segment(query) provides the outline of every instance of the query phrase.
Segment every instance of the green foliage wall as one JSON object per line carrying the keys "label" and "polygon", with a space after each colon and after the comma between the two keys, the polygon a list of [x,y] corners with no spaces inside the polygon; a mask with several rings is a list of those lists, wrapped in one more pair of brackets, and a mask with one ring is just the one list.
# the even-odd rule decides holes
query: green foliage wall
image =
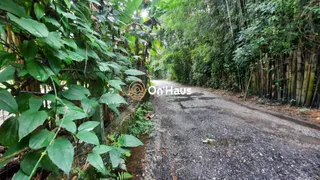
{"label": "green foliage wall", "polygon": [[[319,15],[320,9],[319,0],[307,0],[303,1],[295,0],[251,0],[247,1],[241,0],[232,1],[228,0],[208,1],[184,0],[178,1],[163,1],[163,7],[168,12],[161,17],[162,30],[157,33],[167,47],[162,54],[161,58],[155,59],[153,63],[161,62],[162,68],[158,68],[156,73],[166,75],[170,78],[179,82],[197,85],[201,85],[238,91],[242,91],[283,102],[290,102],[297,105],[301,105],[319,107],[319,34],[320,28]],[[187,68],[187,72],[181,71]]]}
{"label": "green foliage wall", "polygon": [[[143,69],[150,48],[154,39],[152,32],[155,23],[138,17],[142,8],[148,8],[154,6],[139,0],[115,0],[109,1],[83,0],[1,0],[0,9],[0,109],[9,112],[11,116],[0,126],[0,145],[8,148],[0,159],[0,169],[16,156],[22,157],[19,170],[12,179],[31,179],[38,169],[55,172],[56,178],[66,175],[77,176],[77,170],[80,166],[79,153],[83,155],[102,177],[112,177],[111,171],[120,168],[125,169],[124,158],[129,152],[122,147],[133,147],[143,144],[137,139],[128,135],[121,136],[111,141],[118,141],[111,146],[107,145],[104,130],[109,108],[118,115],[120,105],[127,104],[126,85],[142,77],[146,74],[136,69]],[[79,151],[84,147],[92,147],[86,152]],[[75,154],[79,159],[75,163],[74,158]]]}

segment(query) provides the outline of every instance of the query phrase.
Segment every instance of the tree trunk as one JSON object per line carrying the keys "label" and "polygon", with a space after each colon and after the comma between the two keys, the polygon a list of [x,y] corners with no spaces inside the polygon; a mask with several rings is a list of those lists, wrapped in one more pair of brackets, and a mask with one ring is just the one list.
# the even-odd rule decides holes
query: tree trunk
{"label": "tree trunk", "polygon": [[301,104],[301,94],[303,78],[302,75],[302,63],[301,50],[299,47],[297,50],[297,55],[296,53],[297,57],[297,84],[296,93],[297,105],[300,106]]}

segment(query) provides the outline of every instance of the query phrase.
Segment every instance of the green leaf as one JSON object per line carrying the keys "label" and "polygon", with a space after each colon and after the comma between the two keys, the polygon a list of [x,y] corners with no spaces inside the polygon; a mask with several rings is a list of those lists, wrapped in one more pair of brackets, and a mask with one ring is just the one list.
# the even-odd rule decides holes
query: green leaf
{"label": "green leaf", "polygon": [[31,19],[22,18],[20,19],[9,13],[8,12],[8,17],[14,22],[19,25],[21,29],[23,29],[27,31],[33,35],[37,37],[47,37],[49,34],[49,32],[47,28],[44,24],[38,22]]}
{"label": "green leaf", "polygon": [[4,90],[0,90],[0,109],[7,111],[11,113],[13,113],[17,114],[18,112],[18,106],[15,99],[14,98],[8,91]]}
{"label": "green leaf", "polygon": [[57,49],[61,49],[63,46],[63,45],[61,37],[61,34],[58,32],[50,32],[47,37],[39,39],[40,40],[48,45],[53,48],[59,50]]}
{"label": "green leaf", "polygon": [[116,113],[117,116],[120,116],[120,110],[119,112],[118,107],[121,105],[119,104],[109,104],[108,106],[112,111]]}
{"label": "green leaf", "polygon": [[12,180],[29,180],[29,176],[26,174],[20,169],[13,177]]}
{"label": "green leaf", "polygon": [[41,98],[37,98],[33,96],[29,99],[29,105],[30,109],[37,110],[41,109],[40,108],[43,104],[43,99]]}
{"label": "green leaf", "polygon": [[100,122],[94,121],[88,121],[83,123],[78,127],[78,131],[91,131],[100,124]]}
{"label": "green leaf", "polygon": [[13,66],[9,66],[0,71],[0,82],[6,82],[6,81],[14,79],[15,68]]}
{"label": "green leaf", "polygon": [[101,157],[98,153],[93,152],[89,154],[87,159],[90,164],[94,167],[100,172],[104,175],[108,174],[107,173],[107,171],[104,165],[103,161]]}
{"label": "green leaf", "polygon": [[21,94],[15,97],[17,104],[18,102],[19,112],[23,112],[29,109],[29,100],[32,96],[31,94],[27,93],[21,93]]}
{"label": "green leaf", "polygon": [[4,145],[5,146],[11,146],[18,142],[19,140],[18,132],[19,126],[19,124],[16,117],[11,117],[7,119],[6,119],[2,125],[0,127],[0,144]]}
{"label": "green leaf", "polygon": [[35,152],[31,152],[23,156],[22,161],[21,159],[20,167],[23,172],[28,175],[30,175],[34,167],[36,166],[37,162],[39,159],[41,155],[40,153]]}
{"label": "green leaf", "polygon": [[71,4],[69,0],[64,0],[65,4],[66,4],[68,9],[72,8],[71,7]]}
{"label": "green leaf", "polygon": [[120,164],[122,162],[121,153],[119,151],[115,150],[111,150],[109,153],[110,160],[112,165],[112,168],[117,168]]}
{"label": "green leaf", "polygon": [[47,130],[48,129],[45,129],[41,130],[35,134],[31,136],[29,143],[29,147],[33,149],[39,149],[45,147],[47,147],[50,143],[50,142],[53,138],[55,134],[55,133],[52,132]]}
{"label": "green leaf", "polygon": [[41,4],[37,3],[35,3],[34,6],[34,11],[37,18],[39,21],[45,14],[45,6]]}
{"label": "green leaf", "polygon": [[23,113],[21,115],[18,119],[19,123],[19,140],[26,136],[38,127],[44,123],[48,116],[46,112],[44,111],[39,111],[31,109],[27,111],[26,111]]}
{"label": "green leaf", "polygon": [[34,58],[35,58],[38,51],[38,49],[36,44],[33,40],[25,41],[27,40],[23,41],[23,43],[21,47],[21,53],[26,61],[34,60]]}
{"label": "green leaf", "polygon": [[24,7],[21,6],[17,4],[12,0],[1,0],[0,3],[0,9],[7,11],[20,17],[27,17],[26,11],[25,11]]}
{"label": "green leaf", "polygon": [[90,95],[90,91],[82,86],[76,85],[71,85],[69,89],[62,92],[62,95],[66,98],[70,100],[83,100],[81,99],[86,98],[86,95]]}
{"label": "green leaf", "polygon": [[46,71],[43,66],[39,65],[37,62],[33,61],[28,61],[26,64],[26,68],[29,74],[36,79],[43,82],[44,81],[46,81],[49,77],[48,73]]}
{"label": "green leaf", "polygon": [[108,83],[110,85],[116,89],[120,91],[122,91],[121,85],[127,85],[125,83],[120,80],[109,80]]}
{"label": "green leaf", "polygon": [[80,131],[77,135],[76,137],[81,140],[87,143],[97,145],[101,144],[99,142],[99,140],[95,133],[86,131]]}
{"label": "green leaf", "polygon": [[134,76],[145,75],[145,73],[141,71],[134,69],[130,69],[128,70],[127,70],[124,72],[125,74]]}
{"label": "green leaf", "polygon": [[52,162],[55,164],[68,175],[71,169],[73,160],[74,158],[74,149],[71,143],[68,139],[64,138],[59,138],[54,140],[53,144],[48,146],[47,151],[48,151],[48,155]]}
{"label": "green leaf", "polygon": [[63,38],[62,43],[70,47],[75,50],[77,50],[77,45],[73,39],[64,39]]}
{"label": "green leaf", "polygon": [[56,165],[52,162],[48,156],[49,155],[45,155],[42,159],[40,163],[40,167],[48,171],[54,172],[58,175],[59,174],[59,170]]}
{"label": "green leaf", "polygon": [[95,149],[94,147],[92,151],[99,154],[103,154],[108,152],[112,150],[113,148],[113,147],[105,145],[98,145],[100,146],[96,146]]}
{"label": "green leaf", "polygon": [[16,60],[16,56],[15,54],[2,51],[0,51],[0,67],[6,66],[10,64],[12,62]]}
{"label": "green leaf", "polygon": [[75,133],[76,133],[77,128],[75,123],[71,120],[64,118],[62,119],[57,121],[56,123],[59,125],[62,124],[60,125],[68,131],[74,134]]}
{"label": "green leaf", "polygon": [[81,101],[82,109],[83,107],[84,112],[90,115],[93,115],[95,111],[97,106],[99,105],[98,101],[94,99],[84,98]]}
{"label": "green leaf", "polygon": [[60,114],[64,114],[64,118],[68,119],[69,120],[73,120],[86,118],[88,115],[80,108],[76,106],[72,103],[68,101],[64,100],[62,101],[65,103],[66,107],[64,106],[59,106],[57,109],[57,113]]}
{"label": "green leaf", "polygon": [[67,54],[68,52],[68,57],[73,60],[79,62],[83,61],[83,60],[86,58],[77,52],[69,51],[68,49]]}
{"label": "green leaf", "polygon": [[46,22],[51,24],[58,28],[62,26],[61,25],[57,20],[50,17],[48,17],[44,16],[43,18]]}
{"label": "green leaf", "polygon": [[142,82],[142,80],[141,79],[134,76],[128,76],[125,80],[128,82],[138,81]]}
{"label": "green leaf", "polygon": [[103,95],[102,96],[100,99],[100,103],[104,103],[108,105],[111,104],[127,104],[127,103],[123,97],[118,94],[115,94],[107,93]]}
{"label": "green leaf", "polygon": [[134,136],[130,135],[124,135],[120,136],[118,140],[120,141],[118,142],[122,145],[120,146],[127,147],[135,147],[143,145],[143,144],[139,139]]}

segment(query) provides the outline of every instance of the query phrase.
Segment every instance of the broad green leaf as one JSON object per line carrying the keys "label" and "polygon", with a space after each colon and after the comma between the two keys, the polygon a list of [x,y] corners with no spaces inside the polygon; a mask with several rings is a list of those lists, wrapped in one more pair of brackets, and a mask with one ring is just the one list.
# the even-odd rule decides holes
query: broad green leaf
{"label": "broad green leaf", "polygon": [[15,68],[13,66],[9,66],[0,71],[0,82],[6,82],[6,81],[14,79]]}
{"label": "broad green leaf", "polygon": [[29,105],[30,109],[37,110],[41,109],[40,108],[43,104],[43,99],[41,98],[37,98],[33,96],[29,99]]}
{"label": "broad green leaf", "polygon": [[6,66],[10,64],[12,62],[16,60],[16,56],[15,54],[2,51],[0,51],[0,67]]}
{"label": "broad green leaf", "polygon": [[120,91],[122,91],[121,85],[127,85],[125,83],[120,80],[109,80],[108,83],[110,85],[116,89]]}
{"label": "broad green leaf", "polygon": [[29,106],[29,99],[33,96],[29,93],[21,93],[21,94],[15,97],[17,104],[18,102],[19,112],[23,112],[29,109],[30,109]]}
{"label": "broad green leaf", "polygon": [[70,51],[68,49],[67,54],[68,52],[68,57],[73,60],[79,62],[83,61],[85,58],[85,57],[80,54],[76,52]]}
{"label": "broad green leaf", "polygon": [[45,6],[41,4],[37,3],[35,3],[34,6],[34,11],[37,18],[39,21],[45,14]]}
{"label": "broad green leaf", "polygon": [[120,116],[120,110],[119,112],[118,107],[121,105],[119,104],[109,104],[108,106],[112,111],[116,113],[117,116]]}
{"label": "broad green leaf", "polygon": [[26,174],[20,169],[13,177],[12,180],[29,180],[29,176]]}
{"label": "broad green leaf", "polygon": [[110,160],[112,165],[112,168],[117,168],[120,164],[122,162],[121,153],[119,151],[115,150],[111,150],[109,153]]}
{"label": "broad green leaf", "polygon": [[65,4],[66,4],[68,9],[72,8],[71,7],[71,4],[69,0],[64,0]]}
{"label": "broad green leaf", "polygon": [[115,94],[107,93],[103,95],[102,96],[100,99],[100,103],[104,103],[108,105],[111,104],[127,104],[127,103],[123,97],[118,94]]}
{"label": "broad green leaf", "polygon": [[33,35],[37,37],[47,37],[49,34],[49,32],[46,26],[43,24],[31,19],[23,18],[20,19],[9,13],[8,12],[8,17],[14,22],[19,25],[21,29],[23,29],[27,31]]}
{"label": "broad green leaf", "polygon": [[57,20],[50,17],[48,17],[44,16],[43,18],[46,22],[51,24],[58,28],[62,26],[61,25]]}
{"label": "broad green leaf", "polygon": [[0,3],[0,9],[1,9],[16,15],[20,17],[27,17],[26,11],[25,11],[24,7],[21,6],[17,4],[12,0],[1,0]]}
{"label": "broad green leaf", "polygon": [[63,137],[61,138],[55,139],[52,145],[49,145],[47,149],[49,158],[51,159],[51,161],[55,164],[68,175],[71,169],[73,160],[74,158],[74,150],[73,146],[69,140]]}
{"label": "broad green leaf", "polygon": [[81,101],[82,109],[83,107],[84,112],[90,115],[93,115],[95,111],[97,106],[99,105],[98,101],[94,99],[84,98]]}
{"label": "broad green leaf", "polygon": [[70,13],[64,12],[62,12],[63,17],[73,20],[77,20],[78,18],[74,15]]}
{"label": "broad green leaf", "polygon": [[42,159],[40,163],[40,167],[46,170],[53,172],[58,175],[59,174],[59,170],[56,165],[52,162],[48,156],[49,155],[45,155]]}
{"label": "broad green leaf", "polygon": [[53,94],[47,94],[41,97],[45,100],[48,100],[52,102],[55,102],[56,100],[56,96]]}
{"label": "broad green leaf", "polygon": [[36,164],[39,159],[41,155],[40,153],[35,152],[31,152],[26,154],[25,154],[22,159],[20,163],[20,167],[23,172],[28,175],[30,175],[33,169],[36,165]]}
{"label": "broad green leaf", "polygon": [[88,121],[83,123],[78,127],[78,131],[91,131],[100,124],[100,122],[94,121]]}
{"label": "broad green leaf", "polygon": [[98,153],[93,152],[89,154],[87,159],[90,164],[94,167],[100,172],[105,175],[107,174],[107,171],[104,165],[104,163],[101,157]]}
{"label": "broad green leaf", "polygon": [[108,65],[110,64],[106,62],[98,62],[98,64],[99,70],[104,72],[107,71],[107,72],[111,71],[111,70]]}
{"label": "broad green leaf", "polygon": [[5,146],[11,146],[18,142],[19,140],[18,132],[19,126],[19,124],[16,117],[11,117],[7,119],[6,119],[2,125],[0,127],[0,144],[4,145]]}
{"label": "broad green leaf", "polygon": [[77,50],[77,45],[73,39],[64,39],[63,38],[62,43],[70,47],[75,50]]}
{"label": "broad green leaf", "polygon": [[74,134],[75,133],[76,133],[77,128],[75,123],[71,120],[64,118],[63,119],[56,121],[57,125],[58,125],[64,128],[68,131]]}
{"label": "broad green leaf", "polygon": [[81,100],[87,96],[85,95],[90,95],[90,91],[84,87],[83,86],[75,85],[71,85],[69,89],[62,92],[62,95],[66,98],[70,100]]}
{"label": "broad green leaf", "polygon": [[69,120],[74,120],[86,118],[88,115],[80,108],[76,106],[72,103],[68,101],[64,100],[62,101],[65,103],[66,107],[64,106],[59,106],[57,109],[57,113],[60,114],[64,114],[64,118],[68,119]]}
{"label": "broad green leaf", "polygon": [[105,51],[101,52],[108,56],[112,58],[117,56],[116,55],[116,54],[110,51]]}
{"label": "broad green leaf", "polygon": [[11,113],[13,113],[17,114],[18,112],[18,106],[15,99],[14,98],[8,91],[4,90],[0,90],[0,109],[7,111]]}
{"label": "broad green leaf", "polygon": [[122,145],[120,146],[127,147],[135,147],[143,145],[143,144],[139,139],[134,136],[130,135],[124,135],[120,136],[118,140],[120,141],[118,142]]}
{"label": "broad green leaf", "polygon": [[25,40],[21,46],[21,53],[26,61],[34,60],[34,58],[35,58],[38,51],[38,48],[35,42],[32,40],[27,41]]}
{"label": "broad green leaf", "polygon": [[141,79],[134,76],[128,76],[125,80],[128,82],[138,81],[142,82],[142,80]]}
{"label": "broad green leaf", "polygon": [[130,69],[128,70],[127,70],[124,72],[125,74],[134,76],[145,75],[145,73],[141,71],[134,69]]}
{"label": "broad green leaf", "polygon": [[47,37],[43,38],[40,39],[40,40],[48,45],[53,48],[57,50],[62,48],[63,46],[63,44],[61,38],[61,34],[58,32],[50,32]]}
{"label": "broad green leaf", "polygon": [[44,81],[46,81],[49,77],[48,73],[46,71],[43,66],[39,65],[37,62],[33,61],[28,61],[26,64],[26,68],[29,74],[36,79],[43,82]]}
{"label": "broad green leaf", "polygon": [[26,111],[23,113],[21,115],[18,119],[19,123],[19,138],[20,140],[24,137],[26,136],[38,127],[44,123],[48,116],[46,112],[44,111],[39,111],[31,109],[27,111]]}
{"label": "broad green leaf", "polygon": [[101,144],[99,142],[99,140],[95,133],[86,131],[80,131],[77,135],[76,137],[81,140],[87,143],[97,145]]}
{"label": "broad green leaf", "polygon": [[103,154],[108,152],[112,150],[113,148],[113,147],[105,145],[101,145],[94,147],[92,151],[99,154]]}
{"label": "broad green leaf", "polygon": [[33,149],[39,149],[45,147],[47,147],[50,143],[50,142],[53,138],[55,134],[54,132],[48,131],[47,129],[43,129],[41,130],[35,134],[31,136],[29,143],[29,147]]}

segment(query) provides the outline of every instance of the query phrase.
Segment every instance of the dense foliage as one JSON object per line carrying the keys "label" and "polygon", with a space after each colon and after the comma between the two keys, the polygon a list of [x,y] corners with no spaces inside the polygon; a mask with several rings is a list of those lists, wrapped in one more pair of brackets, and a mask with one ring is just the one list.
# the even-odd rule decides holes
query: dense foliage
{"label": "dense foliage", "polygon": [[201,0],[173,0],[162,2],[162,8],[167,11],[161,18],[162,29],[159,33],[165,48],[160,48],[161,55],[153,55],[152,60],[152,70],[155,77],[168,77],[179,82],[245,92],[258,95],[263,98],[267,98],[283,102],[291,102],[292,104],[319,107],[320,103],[320,87],[319,79],[320,72],[319,59],[320,41],[319,37],[320,25],[320,0],[219,0],[215,1]]}
{"label": "dense foliage", "polygon": [[[140,17],[140,12],[155,9],[156,2],[137,0],[115,0],[109,1],[83,0],[0,0],[0,83],[0,109],[10,113],[10,117],[0,126],[0,144],[8,148],[0,159],[0,169],[16,156],[21,157],[20,169],[15,175],[13,179],[31,179],[35,173],[41,171],[44,179],[48,174],[54,178],[65,176],[74,177],[81,177],[81,173],[87,169],[89,162],[99,172],[101,177],[116,177],[115,170],[120,168],[125,170],[124,158],[131,154],[123,147],[134,147],[142,144],[138,139],[130,135],[122,135],[106,139],[104,132],[106,114],[113,112],[119,115],[118,107],[123,104],[127,104],[127,97],[123,87],[132,82],[141,78],[145,81],[145,63],[154,38],[152,32],[158,22],[154,18]],[[121,178],[128,178],[129,174],[121,173]],[[81,158],[88,159],[84,162]]]}

